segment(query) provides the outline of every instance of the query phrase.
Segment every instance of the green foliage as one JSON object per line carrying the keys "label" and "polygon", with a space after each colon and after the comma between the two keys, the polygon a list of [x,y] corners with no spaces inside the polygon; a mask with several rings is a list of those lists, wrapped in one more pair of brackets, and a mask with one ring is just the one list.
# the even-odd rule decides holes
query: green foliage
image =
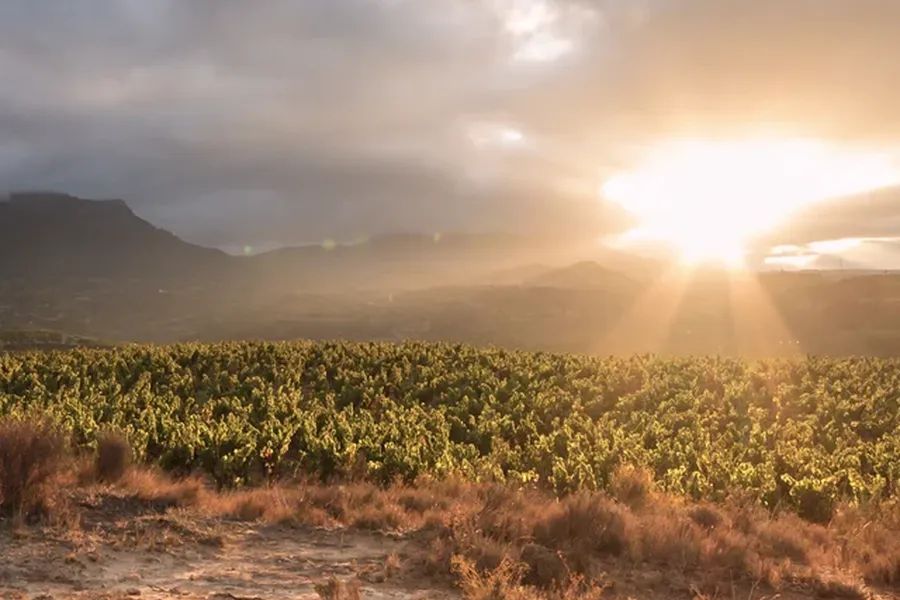
{"label": "green foliage", "polygon": [[93,447],[100,431],[119,430],[132,443],[136,459],[154,462],[175,472],[204,471],[226,486],[303,472],[325,478],[363,474],[380,481],[455,474],[474,479],[537,483],[561,493],[609,487],[612,472],[623,463],[648,468],[661,488],[697,498],[718,499],[737,490],[769,505],[791,505],[813,519],[827,519],[836,500],[896,496],[900,479],[900,361],[868,358],[752,362],[715,358],[666,359],[644,356],[622,359],[505,351],[446,344],[328,343],[229,343],[0,355],[0,415],[43,412],[70,430],[76,443]]}

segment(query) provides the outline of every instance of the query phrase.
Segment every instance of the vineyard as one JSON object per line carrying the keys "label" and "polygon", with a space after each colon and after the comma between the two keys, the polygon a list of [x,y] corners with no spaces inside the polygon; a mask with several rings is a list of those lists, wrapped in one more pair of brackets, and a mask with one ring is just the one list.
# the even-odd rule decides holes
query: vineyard
{"label": "vineyard", "polygon": [[69,431],[76,444],[91,448],[102,431],[123,431],[139,458],[177,473],[203,471],[222,485],[241,485],[300,474],[331,478],[364,476],[379,482],[450,476],[536,485],[562,494],[579,489],[604,489],[619,464],[647,466],[661,488],[690,497],[717,500],[737,492],[770,506],[789,505],[811,520],[827,519],[836,501],[894,497],[900,493],[900,361],[870,358],[751,362],[716,358],[666,359],[639,355],[628,359],[513,352],[446,344],[232,343],[0,355],[0,415],[46,415]]}

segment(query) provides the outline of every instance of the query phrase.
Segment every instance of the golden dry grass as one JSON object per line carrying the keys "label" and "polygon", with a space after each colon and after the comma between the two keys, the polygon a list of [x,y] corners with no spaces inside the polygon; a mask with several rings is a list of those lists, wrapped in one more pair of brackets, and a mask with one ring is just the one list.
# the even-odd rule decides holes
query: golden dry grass
{"label": "golden dry grass", "polygon": [[555,583],[542,589],[522,583],[529,568],[525,564],[505,557],[498,566],[488,571],[479,570],[469,559],[457,555],[452,562],[452,570],[458,577],[460,587],[467,600],[599,600],[603,594],[604,586],[594,583],[588,583],[582,576],[574,576],[567,579],[565,583]]}
{"label": "golden dry grass", "polygon": [[0,423],[0,513],[19,519],[29,519],[46,513],[57,500],[52,482],[62,469],[64,459],[65,439],[52,425],[45,421],[8,419]]}
{"label": "golden dry grass", "polygon": [[322,600],[361,600],[361,587],[358,581],[352,580],[343,582],[333,577],[325,582],[315,585],[316,592]]}
{"label": "golden dry grass", "polygon": [[897,588],[900,583],[900,544],[897,540],[900,510],[896,504],[840,508],[834,520],[826,526],[810,523],[789,512],[771,513],[758,506],[737,502],[721,504],[693,503],[655,491],[638,496],[628,493],[634,508],[605,494],[584,492],[558,499],[531,489],[515,489],[499,485],[430,481],[383,487],[368,483],[329,484],[297,482],[218,493],[196,479],[173,480],[158,472],[133,469],[117,486],[138,500],[178,506],[211,517],[319,527],[347,527],[406,533],[420,539],[427,549],[417,567],[430,574],[446,577],[451,572],[470,598],[571,598],[600,593],[603,581],[596,576],[607,567],[670,570],[697,581],[698,589],[716,589],[717,583],[736,580],[774,590],[797,586],[834,597],[863,598],[867,585]]}
{"label": "golden dry grass", "polygon": [[98,438],[98,443],[95,461],[95,467],[96,477],[101,481],[110,483],[115,482],[122,478],[127,472],[132,460],[132,450],[126,438],[119,432],[109,431],[101,434]]}

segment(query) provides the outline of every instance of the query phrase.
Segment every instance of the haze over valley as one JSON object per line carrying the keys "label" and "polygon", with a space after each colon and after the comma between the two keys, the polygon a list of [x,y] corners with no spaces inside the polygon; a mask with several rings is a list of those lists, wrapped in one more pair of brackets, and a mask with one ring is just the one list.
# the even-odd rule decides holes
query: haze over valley
{"label": "haze over valley", "polygon": [[900,273],[864,268],[841,256],[820,255],[818,270],[779,267],[737,271],[714,265],[685,268],[682,260],[622,251],[590,240],[579,243],[555,237],[518,234],[393,234],[350,243],[333,243],[283,248],[257,254],[237,256],[185,242],[135,215],[123,201],[90,201],[56,193],[17,194],[0,206],[0,274],[0,329],[8,331],[53,331],[109,343],[239,339],[446,340],[512,348],[602,354],[625,354],[637,352],[749,355],[856,354],[889,355],[900,349]]}

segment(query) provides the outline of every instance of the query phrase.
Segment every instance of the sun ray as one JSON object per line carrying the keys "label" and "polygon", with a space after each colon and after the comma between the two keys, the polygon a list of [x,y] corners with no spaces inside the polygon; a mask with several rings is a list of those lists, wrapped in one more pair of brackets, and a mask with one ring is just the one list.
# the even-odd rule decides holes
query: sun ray
{"label": "sun ray", "polygon": [[594,343],[593,351],[600,353],[615,353],[706,354],[795,357],[803,354],[804,346],[779,311],[776,304],[760,282],[758,275],[729,269],[692,269],[672,268],[661,275],[633,300],[630,308]]}
{"label": "sun ray", "polygon": [[617,353],[628,353],[663,352],[681,298],[688,283],[690,273],[681,269],[671,269],[662,273],[635,298],[631,305],[607,331],[597,341],[593,350],[600,354],[609,354],[613,350]]}
{"label": "sun ray", "polygon": [[798,336],[790,327],[778,309],[773,299],[767,292],[761,282],[760,275],[747,273],[734,277],[734,284],[730,287],[731,294],[730,301],[734,308],[733,312],[737,350],[741,355],[758,357],[769,356],[796,357],[802,356],[804,349]]}

